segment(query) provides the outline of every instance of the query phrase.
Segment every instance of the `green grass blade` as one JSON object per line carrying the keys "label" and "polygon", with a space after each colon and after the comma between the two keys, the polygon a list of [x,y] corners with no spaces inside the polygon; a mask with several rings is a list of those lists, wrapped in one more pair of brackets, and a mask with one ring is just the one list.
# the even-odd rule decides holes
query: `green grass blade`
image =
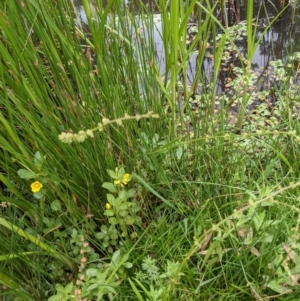
{"label": "green grass blade", "polygon": [[[16,281],[9,276],[2,272],[0,272],[0,283],[10,289],[12,294],[21,298],[25,301],[36,301],[36,299],[31,296],[30,295],[29,293],[25,291],[23,287]],[[3,295],[5,295],[5,293],[1,294],[0,292],[0,296]]]}
{"label": "green grass blade", "polygon": [[65,256],[60,254],[45,243],[44,244],[41,240],[34,236],[26,232],[19,227],[7,221],[3,218],[0,217],[0,225],[1,225],[10,230],[14,232],[18,235],[32,242],[45,251],[51,256],[56,258],[60,260],[74,272],[76,273],[76,269],[73,262]]}
{"label": "green grass blade", "polygon": [[179,211],[178,210],[170,201],[166,199],[162,196],[156,191],[142,178],[138,175],[136,173],[132,173],[133,176],[142,184],[152,193],[157,197],[164,203],[169,207],[175,210],[175,211]]}

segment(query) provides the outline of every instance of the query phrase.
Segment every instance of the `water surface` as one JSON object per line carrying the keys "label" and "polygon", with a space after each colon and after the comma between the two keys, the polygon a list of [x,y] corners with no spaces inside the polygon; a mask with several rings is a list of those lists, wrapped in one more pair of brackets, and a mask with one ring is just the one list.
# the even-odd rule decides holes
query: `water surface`
{"label": "water surface", "polygon": [[[296,11],[294,23],[291,23],[292,9],[288,8],[282,15],[264,35],[252,58],[252,70],[258,73],[262,73],[267,68],[270,61],[275,61],[280,59],[285,61],[287,57],[295,52],[300,51],[300,43],[298,37],[300,37],[300,9],[296,9]],[[261,36],[268,24],[277,13],[277,9],[275,5],[270,2],[267,3],[259,1],[255,1],[254,15],[256,16],[258,21],[257,32],[257,38]],[[161,36],[162,24],[158,19],[155,23],[155,27],[153,33],[153,41],[155,45],[156,55],[161,75],[164,75],[165,71],[164,62],[165,64],[164,50]],[[197,54],[190,56],[188,72],[188,81],[192,84],[196,71],[196,64]],[[73,0],[76,8],[82,22],[86,24],[87,20],[80,0]],[[203,71],[210,75],[213,69],[213,60],[206,59],[204,62]],[[124,4],[132,11],[138,15],[138,7],[134,1],[124,0]],[[239,43],[239,50],[246,58],[247,47],[246,42],[246,38]],[[242,0],[241,11],[241,21],[245,23],[246,13],[246,8]],[[145,0],[142,2],[148,7],[152,7],[155,14],[155,1]],[[224,83],[220,80],[218,88],[219,92],[224,92]],[[300,8],[300,3],[296,5]],[[106,1],[103,1],[104,5]]]}

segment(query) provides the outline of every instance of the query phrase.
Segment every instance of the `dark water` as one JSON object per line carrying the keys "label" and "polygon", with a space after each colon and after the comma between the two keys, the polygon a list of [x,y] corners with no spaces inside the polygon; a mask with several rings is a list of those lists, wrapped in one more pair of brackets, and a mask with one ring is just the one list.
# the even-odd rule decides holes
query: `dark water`
{"label": "dark water", "polygon": [[[299,1],[297,1],[294,20],[292,24],[292,9],[288,8],[282,15],[265,34],[254,54],[252,61],[252,68],[254,71],[261,72],[261,70],[267,66],[270,61],[281,59],[284,61],[290,55],[300,50],[300,5]],[[254,15],[258,17],[257,38],[261,36],[262,33],[272,19],[277,13],[279,1],[272,0],[274,1],[255,1]],[[153,35],[156,50],[157,60],[162,76],[164,73],[164,57],[163,44],[160,35],[162,24],[158,20],[155,24]],[[189,64],[188,78],[189,82],[192,82],[195,74],[197,55],[192,55]],[[80,0],[73,0],[81,20],[83,23],[87,23],[83,8]],[[128,6],[132,10],[138,14],[138,10],[133,1],[128,0],[124,0],[124,4]],[[212,61],[206,60],[204,63],[204,71],[211,74],[212,66]],[[246,16],[246,6],[242,4],[245,2],[241,0],[241,21],[245,20]],[[239,45],[239,49],[241,53],[245,54],[247,50],[246,42],[241,41]],[[155,1],[145,0],[143,2],[148,8],[151,4],[154,6]]]}

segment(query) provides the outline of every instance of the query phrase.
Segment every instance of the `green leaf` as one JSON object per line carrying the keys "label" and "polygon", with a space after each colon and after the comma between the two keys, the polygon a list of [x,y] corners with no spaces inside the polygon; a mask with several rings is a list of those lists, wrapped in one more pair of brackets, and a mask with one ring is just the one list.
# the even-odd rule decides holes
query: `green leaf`
{"label": "green leaf", "polygon": [[111,259],[114,264],[117,264],[118,259],[120,256],[120,250],[116,250],[118,251],[115,251],[112,257],[112,259]]}
{"label": "green leaf", "polygon": [[176,153],[177,159],[181,159],[181,158],[183,154],[183,148],[180,146],[176,151]]}
{"label": "green leaf", "polygon": [[61,204],[59,200],[54,200],[51,204],[51,209],[54,211],[61,211]]}
{"label": "green leaf", "polygon": [[131,198],[135,196],[136,192],[134,189],[129,189],[131,190],[128,190],[126,194],[127,198]]}
{"label": "green leaf", "polygon": [[144,299],[135,285],[130,279],[129,277],[128,279],[130,284],[135,294],[138,299],[138,301],[145,301]]}
{"label": "green leaf", "polygon": [[17,175],[18,174],[20,178],[25,179],[30,179],[35,178],[38,176],[35,173],[29,170],[24,169],[20,169],[17,171]]}
{"label": "green leaf", "polygon": [[59,284],[56,284],[55,287],[58,293],[60,293],[64,294],[64,289],[63,285]]}
{"label": "green leaf", "polygon": [[86,276],[91,277],[96,277],[98,273],[98,269],[90,268],[86,270]]}
{"label": "green leaf", "polygon": [[262,236],[261,241],[267,243],[271,243],[273,240],[273,235],[267,234],[266,234]]}
{"label": "green leaf", "polygon": [[65,292],[66,294],[70,294],[72,292],[73,288],[73,282],[70,282],[65,288]]}
{"label": "green leaf", "polygon": [[106,197],[107,195],[107,199],[109,203],[113,206],[116,206],[115,197],[111,194],[107,194]]}
{"label": "green leaf", "polygon": [[111,217],[110,219],[109,217],[109,222],[111,225],[115,225],[118,224],[117,219],[115,217]]}
{"label": "green leaf", "polygon": [[111,240],[117,240],[118,238],[118,234],[116,233],[114,233],[110,235]]}
{"label": "green leaf", "polygon": [[125,190],[121,190],[118,195],[118,198],[116,199],[122,200],[126,200],[127,198],[127,191]]}
{"label": "green leaf", "polygon": [[63,293],[56,293],[58,294],[51,296],[52,297],[48,298],[48,301],[63,301],[67,300],[63,297],[65,297]]}
{"label": "green leaf", "polygon": [[118,207],[119,212],[122,211],[124,211],[128,209],[128,204],[131,204],[127,202],[123,202],[125,203],[121,203]]}
{"label": "green leaf", "polygon": [[274,291],[280,294],[285,294],[290,293],[293,291],[287,286],[286,285],[286,280],[284,279],[277,279],[279,280],[274,280],[270,282],[267,286],[268,287]]}
{"label": "green leaf", "polygon": [[134,232],[130,234],[130,238],[133,239],[137,238],[138,236],[137,232]]}
{"label": "green leaf", "polygon": [[263,207],[270,206],[274,206],[274,201],[265,200],[265,201],[261,203],[262,208]]}
{"label": "green leaf", "polygon": [[255,227],[257,231],[262,227],[263,227],[263,225],[265,217],[266,211],[262,211],[261,213],[257,213],[254,217],[253,219]]}
{"label": "green leaf", "polygon": [[122,265],[126,268],[132,268],[133,266],[134,265],[130,262],[126,262]]}
{"label": "green leaf", "polygon": [[112,179],[117,179],[117,176],[115,172],[111,170],[107,170],[107,171],[109,175]]}
{"label": "green leaf", "polygon": [[99,232],[95,234],[95,237],[100,240],[102,240],[107,234],[108,233]]}
{"label": "green leaf", "polygon": [[134,202],[132,202],[131,205],[131,212],[133,213],[137,213],[140,209],[139,205]]}
{"label": "green leaf", "polygon": [[125,217],[127,215],[127,211],[122,210],[122,211],[119,212],[119,214],[121,217]]}
{"label": "green leaf", "polygon": [[34,163],[38,170],[40,171],[43,165],[43,158],[39,151],[35,153],[34,159]]}
{"label": "green leaf", "polygon": [[42,161],[43,158],[40,152],[38,151],[37,151],[34,156],[34,159],[40,161]]}
{"label": "green leaf", "polygon": [[103,183],[102,187],[108,190],[112,193],[116,193],[117,192],[116,188],[114,184],[109,182],[104,182],[106,183]]}
{"label": "green leaf", "polygon": [[39,171],[39,176],[45,177],[49,175],[49,172],[45,171],[41,171],[40,173]]}
{"label": "green leaf", "polygon": [[47,191],[46,189],[41,189],[40,191],[33,194],[33,195],[36,199],[40,199],[44,197]]}
{"label": "green leaf", "polygon": [[101,232],[106,233],[107,233],[108,229],[106,225],[102,225],[101,228]]}
{"label": "green leaf", "polygon": [[245,245],[249,245],[253,243],[253,238],[251,237],[249,237],[247,238],[243,241],[244,246]]}
{"label": "green leaf", "polygon": [[129,215],[128,214],[125,218],[125,223],[128,225],[133,225],[134,223],[134,219]]}
{"label": "green leaf", "polygon": [[110,209],[109,210],[105,210],[105,215],[108,216],[114,216],[114,211]]}
{"label": "green leaf", "polygon": [[122,178],[125,174],[125,170],[122,166],[118,171],[117,177],[120,179],[122,179]]}

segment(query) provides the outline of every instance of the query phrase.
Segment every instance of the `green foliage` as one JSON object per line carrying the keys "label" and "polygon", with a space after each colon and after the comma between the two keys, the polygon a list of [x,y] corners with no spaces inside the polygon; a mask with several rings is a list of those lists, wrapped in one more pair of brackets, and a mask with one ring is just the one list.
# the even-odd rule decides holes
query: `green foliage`
{"label": "green foliage", "polygon": [[138,234],[134,231],[130,231],[129,226],[140,225],[140,218],[138,215],[140,208],[136,200],[129,201],[129,199],[134,198],[136,194],[135,190],[133,189],[126,190],[125,187],[133,176],[125,172],[125,168],[121,167],[114,170],[116,171],[108,170],[108,173],[114,181],[113,183],[107,182],[103,183],[102,187],[106,188],[109,192],[117,194],[117,198],[112,194],[107,194],[107,201],[104,214],[107,218],[110,226],[102,225],[101,228],[101,232],[96,233],[96,238],[102,240],[103,240],[103,247],[108,248],[108,252],[113,252],[113,246],[116,246],[119,238],[126,237],[130,234],[130,238],[135,238]]}
{"label": "green foliage", "polygon": [[[143,259],[142,267],[142,271],[137,272],[134,281],[141,287],[145,294],[148,298],[147,300],[155,301],[168,300],[169,289],[169,285],[171,281],[176,281],[184,274],[176,272],[180,264],[177,262],[167,261],[166,272],[161,272],[156,264],[156,260],[151,258],[152,257],[148,256]],[[130,284],[132,288],[135,292],[139,300],[144,300],[142,297],[133,281],[129,279]],[[149,290],[143,285],[143,281],[149,284]]]}
{"label": "green foliage", "polygon": [[[268,82],[252,68],[251,60],[265,33],[286,9],[279,12],[273,19],[264,18],[266,26],[259,35],[259,17],[254,18],[254,2],[248,1],[247,21],[225,29],[218,18],[219,1],[157,1],[158,14],[154,14],[138,0],[138,15],[120,1],[83,1],[87,24],[81,22],[71,1],[4,0],[0,4],[0,142],[1,146],[0,201],[0,299],[4,301],[17,300],[75,300],[239,300],[297,300],[299,293],[299,185],[300,166],[299,87],[299,53],[293,51],[284,59],[271,62],[265,70]],[[158,64],[156,46],[151,40],[159,27],[165,60]],[[195,77],[189,79],[189,59],[196,59]],[[219,94],[220,79],[224,76],[224,92]],[[206,65],[212,66],[207,73]]]}
{"label": "green foliage", "polygon": [[[56,284],[55,288],[56,290],[56,294],[51,296],[48,301],[62,300],[60,301],[78,300],[78,298],[85,298],[89,300],[102,300],[103,296],[108,296],[109,300],[113,300],[113,296],[117,294],[117,289],[121,284],[123,280],[119,278],[124,276],[124,268],[128,269],[132,267],[132,263],[126,261],[129,255],[122,255],[119,249],[112,254],[111,261],[107,263],[98,260],[93,262],[86,263],[84,255],[87,250],[85,243],[83,243],[83,247],[81,253],[82,256],[81,261],[80,273],[75,285],[73,281],[69,283],[64,287],[60,284]],[[90,263],[91,267],[89,267],[89,263]]]}

